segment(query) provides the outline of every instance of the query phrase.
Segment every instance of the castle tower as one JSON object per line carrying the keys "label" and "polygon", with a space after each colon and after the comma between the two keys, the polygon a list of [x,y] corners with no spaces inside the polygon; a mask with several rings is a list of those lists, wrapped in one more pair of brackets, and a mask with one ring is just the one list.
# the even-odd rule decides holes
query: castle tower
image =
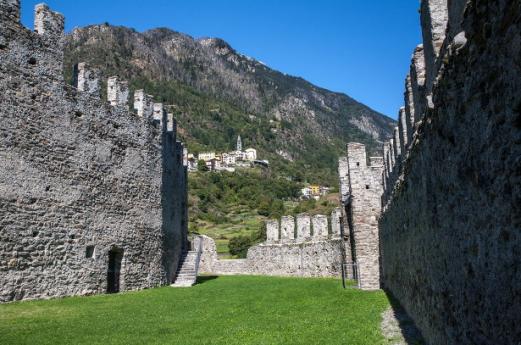
{"label": "castle tower", "polygon": [[242,152],[242,142],[240,134],[237,139],[236,150],[237,151]]}
{"label": "castle tower", "polygon": [[[370,157],[368,166],[365,145],[358,143],[348,143],[347,148],[347,166],[342,168],[347,175],[347,193],[342,199],[343,210],[347,224],[345,231],[349,235],[352,259],[357,265],[356,279],[363,290],[380,289],[378,224],[377,220],[380,214],[381,197],[383,190],[382,180],[383,166],[383,159],[379,157]],[[345,158],[340,162],[346,162]],[[344,179],[340,183],[346,183]]]}

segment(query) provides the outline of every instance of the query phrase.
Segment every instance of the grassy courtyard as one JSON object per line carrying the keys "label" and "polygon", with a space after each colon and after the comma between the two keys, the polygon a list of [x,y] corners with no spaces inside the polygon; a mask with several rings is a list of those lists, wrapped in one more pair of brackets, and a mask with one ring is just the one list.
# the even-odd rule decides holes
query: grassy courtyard
{"label": "grassy courtyard", "polygon": [[0,305],[0,344],[7,344],[191,344],[263,344],[267,345],[320,344],[378,345],[386,343],[380,333],[381,312],[390,304],[383,292],[364,292],[353,289],[343,290],[338,279],[308,279],[236,276],[232,277],[202,277],[200,283],[192,288],[176,288],[167,287],[113,295],[100,295],[88,297],[75,297],[43,301],[32,301]]}

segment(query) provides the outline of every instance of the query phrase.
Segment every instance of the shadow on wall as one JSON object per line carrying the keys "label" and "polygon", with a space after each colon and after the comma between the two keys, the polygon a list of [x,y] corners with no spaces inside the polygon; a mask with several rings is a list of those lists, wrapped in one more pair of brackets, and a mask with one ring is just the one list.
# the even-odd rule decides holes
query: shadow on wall
{"label": "shadow on wall", "polygon": [[219,276],[213,275],[209,275],[207,276],[198,276],[197,278],[196,285],[198,285],[206,283],[206,282],[214,280],[219,278]]}
{"label": "shadow on wall", "polygon": [[382,330],[386,338],[392,338],[393,344],[400,345],[425,345],[427,344],[413,320],[392,294],[388,291],[384,290],[391,305],[390,310],[386,311],[383,316]]}

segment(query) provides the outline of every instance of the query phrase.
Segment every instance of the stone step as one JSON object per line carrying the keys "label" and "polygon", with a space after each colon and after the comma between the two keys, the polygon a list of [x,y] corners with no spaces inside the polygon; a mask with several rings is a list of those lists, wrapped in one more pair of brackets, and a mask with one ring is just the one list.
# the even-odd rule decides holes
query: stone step
{"label": "stone step", "polygon": [[177,269],[175,282],[170,286],[175,287],[189,287],[195,284],[197,278],[196,269],[196,263],[198,255],[197,251],[191,251],[183,254],[180,261],[179,267]]}
{"label": "stone step", "polygon": [[176,283],[181,283],[192,282],[192,283],[196,281],[196,279],[194,278],[190,279],[186,278],[186,279],[184,278],[182,279],[176,280],[175,284]]}
{"label": "stone step", "polygon": [[176,283],[193,282],[197,281],[196,280],[196,277],[180,277],[180,278],[176,280]]}
{"label": "stone step", "polygon": [[186,270],[181,270],[177,271],[178,276],[180,274],[194,274],[195,276],[195,272],[196,273],[194,269],[184,269]]}
{"label": "stone step", "polygon": [[176,281],[179,280],[195,280],[196,278],[196,276],[194,275],[185,275],[183,276],[178,276],[176,280]]}

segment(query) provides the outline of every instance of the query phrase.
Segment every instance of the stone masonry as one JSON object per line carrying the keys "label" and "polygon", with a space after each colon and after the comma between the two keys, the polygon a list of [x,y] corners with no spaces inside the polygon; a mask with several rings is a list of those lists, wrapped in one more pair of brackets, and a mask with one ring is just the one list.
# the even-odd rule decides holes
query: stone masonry
{"label": "stone masonry", "polygon": [[[380,288],[380,277],[378,225],[377,220],[380,214],[381,206],[381,197],[383,190],[382,180],[383,166],[383,159],[379,157],[371,157],[369,166],[367,161],[365,145],[357,143],[348,143],[347,148],[347,157],[341,157],[339,163],[341,198],[345,220],[345,235],[348,239],[348,252],[346,256],[347,260],[351,259],[356,268],[352,277],[358,280],[358,284],[362,289],[371,290]],[[395,130],[395,137],[399,136],[399,130]],[[398,152],[396,146],[389,149]]]}
{"label": "stone masonry", "polygon": [[292,243],[295,237],[295,226],[294,217],[290,216],[285,216],[281,218],[280,227],[280,237],[281,241],[285,243]]}
{"label": "stone masonry", "polygon": [[153,121],[148,113],[142,117],[128,111],[128,86],[116,77],[108,79],[108,103],[102,101],[99,74],[83,62],[75,66],[75,86],[67,85],[63,79],[63,16],[50,10],[46,5],[37,5],[35,12],[35,32],[22,27],[19,21],[20,5],[18,0],[0,0],[0,151],[0,302],[141,289],[171,283],[174,277],[180,256],[185,247],[187,227],[186,200],[186,168],[183,162],[183,147],[176,139],[174,120],[163,112],[158,121]]}
{"label": "stone masonry", "polygon": [[[382,286],[397,298],[422,332],[429,345],[520,344],[521,334],[521,190],[521,7],[520,1],[436,0],[423,0],[421,8],[423,43],[415,49],[405,92],[407,136],[406,150],[394,162],[390,155],[385,155],[385,172],[382,177],[385,187],[382,202],[383,211],[379,221]],[[384,151],[388,151],[389,144],[385,144]]]}
{"label": "stone masonry", "polygon": [[[298,241],[302,242],[311,238],[311,218],[309,215],[305,214],[299,214],[296,219],[297,233],[297,241]],[[275,220],[273,220],[269,222],[278,222]]]}
{"label": "stone masonry", "polygon": [[[341,214],[339,209],[332,211],[331,220],[333,233],[328,233],[328,217],[322,215],[311,217],[305,214],[297,215],[296,220],[297,233],[302,234],[289,243],[287,238],[281,236],[273,237],[269,234],[278,234],[279,222],[275,220],[266,221],[267,235],[267,242],[251,247],[248,251],[247,259],[235,260],[220,260],[217,256],[215,242],[207,236],[198,236],[194,241],[198,244],[202,240],[203,251],[201,258],[200,268],[201,272],[216,274],[242,274],[288,276],[313,277],[337,277],[341,274],[343,254],[345,243],[340,237]],[[283,217],[279,223],[289,229],[295,229],[295,217]],[[310,236],[312,230],[315,235]],[[315,219],[314,223],[310,219]]]}

